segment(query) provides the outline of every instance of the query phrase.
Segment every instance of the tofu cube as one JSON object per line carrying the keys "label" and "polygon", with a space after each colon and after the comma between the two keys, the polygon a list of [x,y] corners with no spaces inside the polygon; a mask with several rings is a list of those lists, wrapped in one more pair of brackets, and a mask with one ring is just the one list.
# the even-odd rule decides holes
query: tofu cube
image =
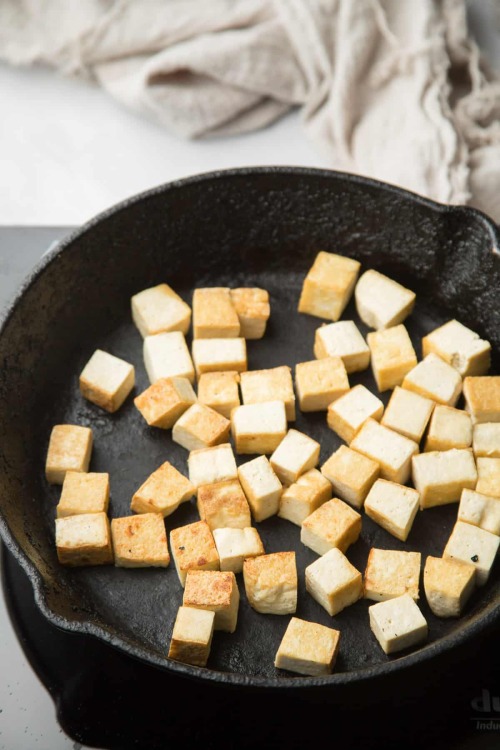
{"label": "tofu cube", "polygon": [[335,494],[357,508],[361,508],[368,493],[373,484],[379,476],[380,470],[378,463],[367,457],[345,446],[341,446],[321,467],[321,473],[331,482]]}
{"label": "tofu cube", "polygon": [[144,339],[143,348],[144,365],[151,384],[161,379],[177,377],[188,379],[189,383],[194,383],[194,367],[183,333],[179,332],[170,332],[148,336]]}
{"label": "tofu cube", "polygon": [[236,453],[241,454],[269,454],[273,453],[285,436],[287,431],[287,421],[284,401],[270,401],[263,403],[251,404],[239,406],[232,411],[231,418],[231,427]]}
{"label": "tofu cube", "polygon": [[238,469],[238,477],[251,509],[255,521],[260,522],[278,512],[280,499],[283,490],[281,482],[275,473],[268,459],[263,455],[241,465]]}
{"label": "tofu cube", "polygon": [[371,548],[369,554],[364,579],[364,597],[376,601],[385,601],[407,593],[416,601],[419,597],[419,584],[421,561],[421,552],[411,552]]}
{"label": "tofu cube", "polygon": [[349,382],[345,367],[340,357],[327,357],[325,358],[296,364],[295,383],[301,411],[306,412],[326,410],[331,403],[349,391]]}
{"label": "tofu cube", "polygon": [[333,548],[308,566],[305,570],[306,589],[317,602],[332,616],[338,613],[361,598],[363,593],[362,575],[349,561],[345,555],[337,548]]}
{"label": "tofu cube", "polygon": [[433,451],[420,454],[412,459],[412,476],[413,484],[420,494],[420,505],[421,509],[457,502],[460,498],[463,488],[475,489],[478,476],[473,455],[471,449],[452,449],[448,451]]}
{"label": "tofu cube", "polygon": [[182,503],[187,501],[196,494],[196,489],[190,481],[171,464],[167,461],[151,474],[134,494],[131,503],[131,510],[137,513],[161,513],[163,517],[171,515]]}
{"label": "tofu cube", "polygon": [[500,376],[479,376],[475,377],[465,377],[463,385],[463,390],[465,401],[465,409],[470,413],[473,424],[480,423],[493,423],[500,422]]}
{"label": "tofu cube", "polygon": [[374,379],[380,392],[400,386],[406,376],[417,364],[417,357],[408,333],[403,324],[367,334],[367,340],[371,353],[371,362]]}
{"label": "tofu cube", "polygon": [[389,328],[400,324],[409,316],[413,309],[416,297],[414,292],[375,270],[371,269],[361,275],[355,289],[355,299],[357,312],[363,322],[368,326],[377,330]]}
{"label": "tofu cube", "polygon": [[171,659],[196,666],[205,667],[210,653],[214,627],[215,615],[214,611],[181,606],[178,611],[172,635],[168,656]]}
{"label": "tofu cube", "polygon": [[340,357],[348,374],[364,370],[370,365],[370,351],[366,342],[353,321],[341,321],[322,326],[315,331],[314,354],[317,359],[328,357]]}
{"label": "tofu cube", "polygon": [[396,386],[392,394],[384,414],[381,420],[381,424],[409,438],[419,444],[436,403],[418,394]]}
{"label": "tofu cube", "polygon": [[111,541],[109,521],[105,512],[82,514],[55,519],[55,537],[58,560],[61,564],[71,566],[83,566],[109,564],[113,562],[113,553]]}
{"label": "tofu cube", "polygon": [[423,580],[426,597],[430,608],[436,617],[459,617],[475,587],[476,570],[473,565],[453,559],[445,559],[428,556],[425,564]]}
{"label": "tofu cube", "polygon": [[312,469],[299,477],[297,481],[285,489],[281,495],[278,515],[282,518],[286,519],[301,527],[303,521],[325,502],[331,499],[332,495],[332,486],[329,480],[324,477],[317,469]]}
{"label": "tofu cube", "polygon": [[188,332],[191,319],[191,309],[173,289],[163,282],[162,284],[149,288],[138,293],[131,298],[132,318],[143,338],[163,332],[179,331],[184,334]]}
{"label": "tofu cube", "polygon": [[240,401],[238,384],[241,376],[235,371],[228,371],[226,372],[211,372],[202,374],[199,379],[198,386],[198,401],[203,404],[213,409],[228,419],[230,419],[232,409],[240,405]]}
{"label": "tofu cube", "polygon": [[247,355],[246,342],[244,338],[239,337],[227,339],[222,338],[212,339],[197,339],[193,340],[192,349],[192,354],[198,380],[202,374],[209,372],[236,371],[240,373],[247,370],[248,365],[247,360]]}
{"label": "tofu cube", "polygon": [[367,515],[380,526],[401,541],[406,541],[419,508],[419,502],[420,496],[417,490],[386,480],[378,479],[371,488],[365,501],[364,508]]}
{"label": "tofu cube", "polygon": [[489,342],[480,339],[479,335],[454,319],[434,330],[422,339],[422,349],[424,357],[431,352],[437,355],[446,362],[458,370],[462,377],[484,375],[489,371],[491,356],[491,347]]}
{"label": "tofu cube", "polygon": [[240,597],[234,572],[205,571],[194,570],[188,572],[183,597],[183,606],[198,609],[211,611],[215,613],[214,629],[232,633],[236,630]]}
{"label": "tofu cube", "polygon": [[472,441],[473,451],[476,457],[500,458],[500,423],[483,423],[481,424],[475,424],[473,428],[473,436]]}
{"label": "tofu cube", "polygon": [[109,473],[87,473],[68,471],[66,473],[59,502],[56,510],[58,518],[82,514],[107,512],[109,503]]}
{"label": "tofu cube", "polygon": [[497,553],[500,542],[500,537],[476,526],[457,520],[443,553],[443,559],[455,559],[476,566],[476,582],[479,587],[486,584]]}
{"label": "tofu cube", "polygon": [[454,407],[462,391],[462,379],[458,372],[434,354],[430,353],[408,373],[403,380],[402,387],[442,404]]}
{"label": "tofu cube", "polygon": [[111,519],[111,532],[116,566],[129,568],[156,567],[167,567],[170,562],[170,558],[164,521],[161,513],[145,513],[140,515]]}
{"label": "tofu cube", "polygon": [[231,300],[238,316],[240,327],[240,336],[246,339],[259,339],[263,337],[265,333],[267,322],[270,316],[270,310],[269,295],[266,290],[258,288],[237,288],[230,290]]}
{"label": "tofu cube", "polygon": [[424,451],[446,451],[454,448],[459,449],[470,448],[472,440],[472,423],[469,415],[465,411],[439,404],[435,406],[430,422],[424,446]]}
{"label": "tofu cube", "polygon": [[215,287],[213,288],[196,288],[193,295],[193,338],[210,339],[232,338],[240,336],[240,325],[237,313],[232,302],[229,288]]}
{"label": "tofu cube", "polygon": [[294,421],[296,416],[295,409],[295,398],[291,373],[291,368],[287,366],[280,366],[275,368],[245,372],[241,374],[241,388],[243,404],[254,404],[279,400],[285,403],[286,417],[288,421]]}
{"label": "tofu cube", "polygon": [[134,404],[146,421],[148,425],[164,429],[170,429],[177,420],[197,399],[191,384],[187,378],[173,377],[175,378],[164,378],[157,381],[134,399]]}
{"label": "tofu cube", "polygon": [[274,667],[303,675],[315,676],[328,675],[332,673],[335,663],[339,647],[340,631],[318,624],[292,617],[288,625],[275,657]]}
{"label": "tofu cube", "polygon": [[468,523],[500,536],[500,499],[467,489],[463,489],[461,496],[457,520]]}
{"label": "tofu cube", "polygon": [[420,451],[417,443],[402,435],[388,428],[381,425],[373,419],[367,419],[352,441],[350,447],[375,461],[380,465],[380,477],[404,485],[408,480],[411,472],[411,458]]}
{"label": "tofu cube", "polygon": [[240,483],[236,478],[228,481],[199,486],[198,491],[197,507],[201,519],[206,521],[212,531],[217,528],[245,528],[251,526],[251,519],[250,508],[242,489]]}
{"label": "tofu cube", "polygon": [[223,571],[231,571],[236,574],[242,572],[244,560],[250,558],[265,554],[264,546],[256,528],[248,527],[243,529],[225,528],[214,529],[213,534],[220,560],[220,569]]}
{"label": "tofu cube", "polygon": [[196,403],[189,407],[174,424],[172,432],[172,439],[189,451],[210,447],[222,443],[227,443],[231,425],[230,421],[214,410],[202,404]]}
{"label": "tofu cube", "polygon": [[170,545],[174,561],[181,584],[184,588],[187,572],[191,570],[220,570],[219,558],[212,533],[206,521],[201,520],[172,530],[170,534]]}
{"label": "tofu cube", "polygon": [[380,421],[384,410],[383,402],[369,391],[365,386],[359,384],[328,406],[327,419],[328,426],[346,442],[350,443],[363,424],[370,418]]}
{"label": "tofu cube", "polygon": [[316,466],[319,460],[320,448],[320,444],[305,434],[291,428],[270,457],[270,461],[272,468],[282,483],[288,485],[292,484],[303,474]]}
{"label": "tofu cube", "polygon": [[205,448],[191,451],[188,458],[188,463],[189,479],[196,489],[202,485],[237,479],[238,475],[236,463],[231,445],[227,442],[210,448]]}
{"label": "tofu cube", "polygon": [[319,317],[335,321],[339,320],[352,294],[359,273],[360,265],[358,261],[336,254],[321,251],[317,255],[312,266],[306,276],[304,280],[298,307],[298,311]]}
{"label": "tofu cube", "polygon": [[391,654],[406,649],[427,639],[428,629],[427,623],[418,606],[408,593],[403,595],[386,601],[375,604],[369,607],[370,627],[381,647],[386,654]]}
{"label": "tofu cube", "polygon": [[124,360],[98,349],[94,353],[84,368],[79,378],[79,385],[82,395],[88,400],[111,413],[117,411],[130,393],[135,383],[135,371],[133,366]]}
{"label": "tofu cube", "polygon": [[476,491],[480,493],[498,498],[500,498],[500,458],[491,458],[479,457],[476,462],[477,466],[478,482],[477,480]]}
{"label": "tofu cube", "polygon": [[285,551],[245,559],[243,566],[243,575],[246,594],[250,606],[258,612],[265,614],[277,614],[281,615],[292,614],[296,611],[297,601],[297,590],[298,584],[295,551]]}
{"label": "tofu cube", "polygon": [[361,515],[341,500],[337,498],[333,498],[322,505],[303,521],[301,529],[301,542],[319,555],[323,555],[333,548],[337,548],[345,553],[349,546],[358,540],[361,530]]}
{"label": "tofu cube", "polygon": [[88,472],[93,442],[93,436],[91,428],[73,425],[57,425],[52,428],[47,454],[45,472],[47,481],[52,484],[63,484],[67,471]]}

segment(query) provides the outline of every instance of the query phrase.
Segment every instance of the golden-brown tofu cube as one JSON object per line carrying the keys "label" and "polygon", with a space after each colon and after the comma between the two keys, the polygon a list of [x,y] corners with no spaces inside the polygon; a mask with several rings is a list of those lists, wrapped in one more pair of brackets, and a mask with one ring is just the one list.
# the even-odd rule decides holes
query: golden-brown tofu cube
{"label": "golden-brown tofu cube", "polygon": [[417,364],[417,357],[408,333],[404,325],[392,327],[369,333],[367,339],[371,354],[371,362],[373,374],[378,390],[382,392],[400,385],[406,376]]}
{"label": "golden-brown tofu cube", "polygon": [[359,273],[360,265],[358,261],[336,254],[321,251],[317,255],[312,266],[306,276],[304,280],[298,307],[298,311],[337,322],[341,316],[350,299]]}
{"label": "golden-brown tofu cube", "polygon": [[281,482],[275,473],[267,457],[262,456],[238,466],[238,476],[256,522],[262,521],[278,512],[280,499],[283,489]]}
{"label": "golden-brown tofu cube", "polygon": [[240,337],[240,325],[237,313],[232,302],[229,289],[221,287],[195,289],[193,296],[193,338],[197,339],[216,338],[214,339]]}
{"label": "golden-brown tofu cube", "polygon": [[220,559],[220,569],[223,571],[231,571],[236,574],[242,572],[245,559],[265,554],[265,550],[261,538],[256,528],[248,527],[243,529],[227,528],[220,528],[212,530],[215,542]]}
{"label": "golden-brown tofu cube", "polygon": [[189,479],[195,488],[205,484],[211,484],[238,478],[238,474],[236,463],[231,445],[227,442],[216,446],[191,451],[188,458]]}
{"label": "golden-brown tofu cube", "polygon": [[228,441],[231,424],[230,421],[214,410],[202,404],[196,403],[189,407],[174,424],[172,432],[172,439],[190,451],[214,446]]}
{"label": "golden-brown tofu cube", "polygon": [[243,404],[248,405],[279,400],[284,402],[286,411],[286,417],[289,422],[295,420],[295,398],[291,373],[291,368],[287,366],[280,366],[275,368],[243,372],[240,377]]}
{"label": "golden-brown tofu cube", "polygon": [[392,394],[383,416],[381,420],[381,424],[409,438],[419,444],[436,403],[418,394],[396,386]]}
{"label": "golden-brown tofu cube", "polygon": [[500,423],[480,423],[473,426],[473,437],[472,441],[473,451],[476,457],[500,458]]}
{"label": "golden-brown tofu cube", "polygon": [[403,485],[408,481],[411,471],[411,459],[419,450],[417,443],[394,431],[381,425],[373,419],[367,419],[351,443],[350,447],[377,462],[380,466],[380,477]]}
{"label": "golden-brown tofu cube", "polygon": [[133,365],[119,358],[101,350],[97,349],[87,363],[79,377],[79,384],[81,393],[86,399],[112,413],[118,410],[128,396],[135,384],[135,371]]}
{"label": "golden-brown tofu cube", "polygon": [[295,483],[285,488],[281,495],[278,515],[283,518],[301,527],[303,521],[317,509],[321,505],[332,497],[332,484],[316,469],[311,469],[299,477]]}
{"label": "golden-brown tofu cube", "polygon": [[197,339],[193,340],[192,349],[192,354],[198,380],[202,374],[209,372],[236,371],[240,373],[248,369],[246,340],[242,337],[226,339],[222,338],[212,339]]}
{"label": "golden-brown tofu cube", "polygon": [[463,384],[463,390],[465,401],[465,408],[470,414],[474,424],[479,423],[500,422],[500,376],[488,376],[466,377]]}
{"label": "golden-brown tofu cube", "polygon": [[300,475],[315,467],[319,460],[320,448],[320,444],[305,434],[291,428],[270,457],[271,466],[282,483],[289,485],[296,481]]}
{"label": "golden-brown tofu cube", "polygon": [[266,329],[267,322],[270,316],[270,310],[269,295],[266,290],[258,288],[238,288],[230,290],[231,299],[239,319],[240,327],[240,336],[246,339],[259,339],[263,337]]}
{"label": "golden-brown tofu cube", "polygon": [[236,453],[241,454],[268,454],[273,453],[285,436],[287,431],[287,421],[284,401],[270,401],[263,403],[258,403],[239,406],[232,411],[231,418],[231,427]]}
{"label": "golden-brown tofu cube", "polygon": [[175,378],[163,378],[157,381],[134,399],[134,404],[146,421],[148,425],[164,429],[170,429],[180,416],[192,405],[196,402],[196,395],[188,378],[173,377]]}
{"label": "golden-brown tofu cube", "polygon": [[225,372],[208,372],[201,375],[198,384],[198,401],[213,409],[228,419],[230,419],[232,409],[240,405],[240,401],[238,384],[240,380],[239,372],[233,371]]}
{"label": "golden-brown tofu cube", "polygon": [[358,314],[363,322],[367,325],[378,330],[394,327],[403,322],[412,311],[415,303],[416,296],[414,292],[388,277],[373,269],[369,269],[361,275],[355,289],[355,301]]}
{"label": "golden-brown tofu cube", "polygon": [[333,498],[323,504],[303,521],[301,529],[301,542],[319,555],[323,555],[334,547],[345,553],[349,546],[358,540],[361,530],[361,515],[355,511],[348,505],[338,498]]}
{"label": "golden-brown tofu cube", "polygon": [[282,615],[295,613],[297,604],[297,590],[298,584],[295,551],[286,551],[245,559],[243,567],[243,573],[246,595],[250,606],[258,612],[266,614],[278,614]]}
{"label": "golden-brown tofu cube", "polygon": [[473,564],[476,569],[476,582],[479,587],[487,583],[500,543],[500,537],[476,526],[457,520],[443,553],[443,559],[455,559],[465,563]]}
{"label": "golden-brown tofu cube", "polygon": [[203,485],[198,488],[197,505],[200,518],[206,521],[212,531],[217,528],[243,528],[251,526],[251,519],[250,508],[244,493],[238,480],[233,480],[207,485]]}
{"label": "golden-brown tofu cube", "polygon": [[63,484],[67,471],[88,472],[93,442],[92,430],[86,427],[71,425],[57,425],[52,428],[47,454],[45,471],[47,481],[52,484]]}
{"label": "golden-brown tofu cube", "polygon": [[476,487],[478,475],[471,449],[452,449],[448,451],[438,451],[426,452],[412,458],[412,480],[415,487],[420,492],[420,505],[422,509],[459,501],[463,488],[472,489]]}
{"label": "golden-brown tofu cube", "polygon": [[161,333],[145,337],[143,344],[143,355],[145,368],[151,384],[163,378],[183,377],[194,383],[194,366],[183,333],[176,331],[172,332]]}
{"label": "golden-brown tofu cube", "polygon": [[183,597],[183,606],[215,612],[214,629],[232,633],[236,630],[240,596],[234,572],[227,572],[192,570],[187,573],[186,582]]}
{"label": "golden-brown tofu cube", "polygon": [[317,602],[332,616],[338,613],[361,598],[363,594],[362,574],[348,561],[346,556],[337,548],[333,548],[308,566],[305,570],[306,589]]}
{"label": "golden-brown tofu cube", "polygon": [[59,502],[56,509],[58,518],[81,514],[107,512],[109,503],[109,473],[87,473],[68,471],[65,477]]}
{"label": "golden-brown tofu cube", "polygon": [[445,451],[455,448],[470,448],[472,440],[472,425],[470,415],[465,411],[450,407],[438,404],[436,405],[432,414],[424,445],[424,451]]}
{"label": "golden-brown tofu cube", "polygon": [[212,610],[207,610],[181,606],[178,611],[172,635],[168,656],[171,659],[196,666],[205,667],[210,653],[214,628],[215,614]]}
{"label": "golden-brown tofu cube", "polygon": [[474,565],[453,559],[447,559],[428,556],[425,564],[423,580],[426,597],[430,608],[436,616],[445,618],[450,617],[460,617],[466,604],[475,587],[476,570]]}
{"label": "golden-brown tofu cube", "polygon": [[432,352],[459,371],[461,377],[486,375],[490,367],[491,349],[489,342],[480,339],[479,335],[456,320],[451,320],[434,330],[422,339],[423,357]]}
{"label": "golden-brown tofu cube", "polygon": [[358,508],[362,507],[365,499],[371,487],[378,477],[380,472],[379,463],[345,446],[341,446],[321,467],[321,472],[330,482],[336,495]]}
{"label": "golden-brown tofu cube", "polygon": [[167,461],[151,474],[134,494],[131,503],[131,510],[137,513],[160,513],[165,517],[170,515],[178,508],[180,504],[187,501],[195,495],[196,489],[189,480]]}
{"label": "golden-brown tofu cube", "polygon": [[344,395],[328,406],[327,419],[328,426],[342,438],[345,442],[350,443],[363,424],[370,418],[379,421],[382,416],[384,409],[383,402],[369,391],[365,386],[359,384],[351,389]]}
{"label": "golden-brown tofu cube", "polygon": [[419,508],[419,502],[420,496],[418,491],[394,482],[378,479],[370,490],[364,504],[365,513],[379,525],[391,534],[402,541],[406,541]]}
{"label": "golden-brown tofu cube", "polygon": [[432,353],[429,354],[411,370],[407,373],[402,383],[402,387],[428,398],[440,404],[454,407],[462,391],[462,380],[460,374],[436,355]]}
{"label": "golden-brown tofu cube", "polygon": [[139,515],[111,519],[111,532],[115,557],[115,565],[119,567],[135,568],[142,567],[167,567],[170,562],[170,558],[165,527],[163,517],[160,513],[146,513]]}
{"label": "golden-brown tofu cube", "polygon": [[499,498],[482,494],[468,489],[464,489],[461,495],[457,520],[468,523],[500,536],[500,505]]}
{"label": "golden-brown tofu cube", "polygon": [[331,674],[334,667],[339,647],[340,631],[315,623],[302,620],[298,618],[292,617],[288,625],[275,657],[275,667],[303,675],[318,676]]}
{"label": "golden-brown tofu cube", "polygon": [[220,565],[217,551],[211,530],[206,521],[200,521],[171,530],[170,538],[170,546],[181,585],[184,587],[188,570],[219,570]]}
{"label": "golden-brown tofu cube", "polygon": [[190,326],[191,314],[191,309],[169,285],[163,283],[153,287],[149,288],[138,293],[131,298],[132,317],[135,324],[143,337],[163,332],[179,331],[186,335]]}
{"label": "golden-brown tofu cube", "polygon": [[495,497],[500,498],[500,458],[490,458],[480,457],[476,459],[478,480],[476,487],[476,491],[483,494]]}
{"label": "golden-brown tofu cube", "polygon": [[295,376],[297,394],[301,411],[306,412],[325,410],[330,404],[349,391],[349,382],[345,367],[340,357],[327,357],[325,358],[297,364]]}
{"label": "golden-brown tofu cube", "polygon": [[419,585],[421,561],[421,552],[411,552],[371,548],[369,554],[364,579],[364,597],[377,601],[383,601],[400,596],[407,593],[416,601],[419,597]]}
{"label": "golden-brown tofu cube", "polygon": [[83,566],[109,564],[113,562],[113,553],[111,541],[109,521],[105,512],[82,514],[55,519],[55,530],[56,546],[58,559],[61,564],[72,566]]}
{"label": "golden-brown tofu cube", "polygon": [[353,321],[340,321],[319,327],[315,332],[314,353],[315,357],[319,359],[327,357],[340,357],[348,374],[364,370],[369,366],[370,358],[370,351],[362,335]]}

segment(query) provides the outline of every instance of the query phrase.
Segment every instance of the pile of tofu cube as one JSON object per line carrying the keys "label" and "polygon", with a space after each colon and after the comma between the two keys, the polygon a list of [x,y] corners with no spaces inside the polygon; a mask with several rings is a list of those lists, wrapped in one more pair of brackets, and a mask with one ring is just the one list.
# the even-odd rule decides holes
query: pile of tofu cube
{"label": "pile of tofu cube", "polygon": [[[92,430],[78,425],[55,425],[51,435],[46,464],[47,481],[63,485],[55,521],[58,560],[65,565],[169,566],[172,553],[183,595],[170,641],[169,658],[197,666],[207,665],[214,630],[236,631],[240,596],[236,576],[242,573],[247,602],[260,614],[294,615],[297,608],[298,572],[294,550],[267,554],[255,524],[275,515],[300,528],[300,541],[319,556],[304,572],[307,591],[332,617],[364,597],[377,602],[369,607],[369,626],[386,655],[417,645],[427,637],[428,625],[418,605],[422,553],[372,548],[363,575],[345,555],[361,534],[364,513],[398,540],[407,541],[417,512],[448,503],[459,503],[456,523],[440,557],[426,557],[422,582],[429,606],[437,617],[458,617],[475,587],[486,583],[500,543],[500,376],[489,376],[491,344],[454,319],[423,337],[420,363],[404,323],[415,304],[415,293],[373,269],[361,273],[358,260],[320,251],[304,281],[297,311],[331,321],[317,328],[312,346],[316,358],[296,365],[294,381],[289,365],[254,371],[247,368],[247,340],[263,338],[270,313],[269,294],[261,288],[199,288],[194,291],[192,309],[165,283],[142,291],[131,298],[132,317],[144,340],[144,363],[151,385],[133,401],[151,429],[172,430],[172,439],[187,450],[187,476],[166,460],[132,495],[129,516],[108,520],[109,475],[88,472],[92,448]],[[278,668],[308,675],[331,674],[339,648],[341,631],[292,616],[273,662]],[[111,413],[120,408],[135,385],[134,366],[107,352],[96,350],[80,375],[80,391],[85,398]],[[328,426],[345,442],[318,470],[320,444],[314,438],[287,425],[295,420],[297,402],[301,412],[325,411]],[[350,388],[349,375],[371,367],[378,392],[393,391],[386,408],[380,398],[361,384]],[[175,510],[195,497],[200,521],[175,527]],[[353,320],[339,320],[353,293],[359,318],[372,330],[365,340]],[[184,338],[192,323],[193,339],[191,354]],[[256,456],[237,465],[234,454]],[[462,393],[466,408],[456,408]],[[168,542],[164,518],[172,529]]]}

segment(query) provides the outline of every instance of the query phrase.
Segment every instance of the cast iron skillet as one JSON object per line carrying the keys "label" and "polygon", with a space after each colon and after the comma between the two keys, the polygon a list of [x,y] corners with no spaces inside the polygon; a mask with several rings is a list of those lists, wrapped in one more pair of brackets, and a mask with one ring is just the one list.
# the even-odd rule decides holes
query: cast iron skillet
{"label": "cast iron skillet", "polygon": [[[479,212],[461,207],[446,207],[376,181],[328,171],[292,168],[257,168],[214,173],[172,183],[126,201],[90,222],[42,259],[7,312],[0,335],[0,528],[2,537],[30,576],[39,608],[52,623],[66,630],[93,635],[144,661],[180,674],[205,680],[259,687],[303,687],[326,684],[339,686],[389,674],[429,660],[476,637],[496,621],[500,612],[500,580],[496,567],[487,586],[476,593],[462,619],[449,621],[433,618],[422,595],[420,604],[431,628],[426,645],[395,658],[385,657],[368,628],[368,601],[360,601],[332,619],[305,591],[303,570],[317,555],[300,544],[298,527],[275,517],[258,525],[267,551],[296,549],[300,583],[297,616],[339,628],[343,634],[335,675],[325,678],[303,678],[276,671],[272,661],[289,618],[257,615],[248,605],[243,589],[238,629],[233,636],[216,632],[208,669],[189,667],[166,659],[171,630],[182,595],[173,564],[168,570],[127,570],[111,567],[66,569],[58,564],[54,549],[53,521],[60,488],[46,485],[43,469],[50,429],[56,422],[92,426],[95,442],[91,470],[111,472],[111,516],[128,515],[131,494],[167,458],[185,472],[187,453],[171,441],[170,433],[148,428],[129,399],[119,412],[112,416],[80,398],[77,376],[95,348],[103,348],[135,364],[137,375],[136,393],[148,385],[142,362],[142,339],[130,320],[130,297],[137,291],[166,280],[189,301],[195,286],[262,286],[271,292],[272,316],[265,339],[248,343],[250,369],[312,360],[313,333],[320,320],[295,313],[302,280],[318,249],[346,254],[403,282],[418,293],[416,310],[406,323],[420,354],[419,337],[454,316],[492,342],[494,350],[492,372],[500,371],[500,235],[490,220]],[[362,537],[348,552],[349,559],[363,571],[370,546],[412,550],[440,556],[456,516],[456,504],[419,513],[407,543],[400,543],[364,516]],[[340,445],[336,435],[326,427],[324,413],[299,415],[295,425],[322,441],[321,463]],[[194,504],[186,504],[167,520],[167,530],[197,519]],[[368,372],[350,378],[374,386]],[[357,319],[352,303],[343,317]]]}

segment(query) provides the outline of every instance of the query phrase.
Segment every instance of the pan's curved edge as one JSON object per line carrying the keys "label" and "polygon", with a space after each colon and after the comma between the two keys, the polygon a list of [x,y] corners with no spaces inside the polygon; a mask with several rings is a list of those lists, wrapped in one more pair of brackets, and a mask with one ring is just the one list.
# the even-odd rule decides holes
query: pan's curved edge
{"label": "pan's curved edge", "polygon": [[[8,549],[26,573],[33,587],[35,602],[42,613],[53,625],[65,631],[94,637],[134,658],[160,669],[167,669],[188,678],[241,686],[283,689],[344,685],[362,680],[367,681],[416,665],[463,643],[488,629],[500,614],[500,604],[493,606],[477,621],[472,621],[457,633],[453,633],[408,655],[357,670],[323,677],[279,677],[273,678],[229,673],[189,666],[154,653],[113,633],[102,625],[87,621],[72,621],[55,613],[48,604],[43,576],[14,538],[4,518],[0,514],[0,536]],[[475,208],[445,205],[394,185],[350,173],[305,167],[265,166],[221,170],[199,174],[160,185],[126,199],[102,212],[74,231],[43,255],[4,310],[0,319],[0,337],[4,331],[21,298],[48,266],[77,239],[105,220],[150,197],[184,187],[231,177],[247,177],[275,174],[345,180],[392,193],[442,214],[452,213],[462,215],[467,222],[477,221],[488,231],[492,241],[491,251],[500,256],[500,230],[487,215]]]}

